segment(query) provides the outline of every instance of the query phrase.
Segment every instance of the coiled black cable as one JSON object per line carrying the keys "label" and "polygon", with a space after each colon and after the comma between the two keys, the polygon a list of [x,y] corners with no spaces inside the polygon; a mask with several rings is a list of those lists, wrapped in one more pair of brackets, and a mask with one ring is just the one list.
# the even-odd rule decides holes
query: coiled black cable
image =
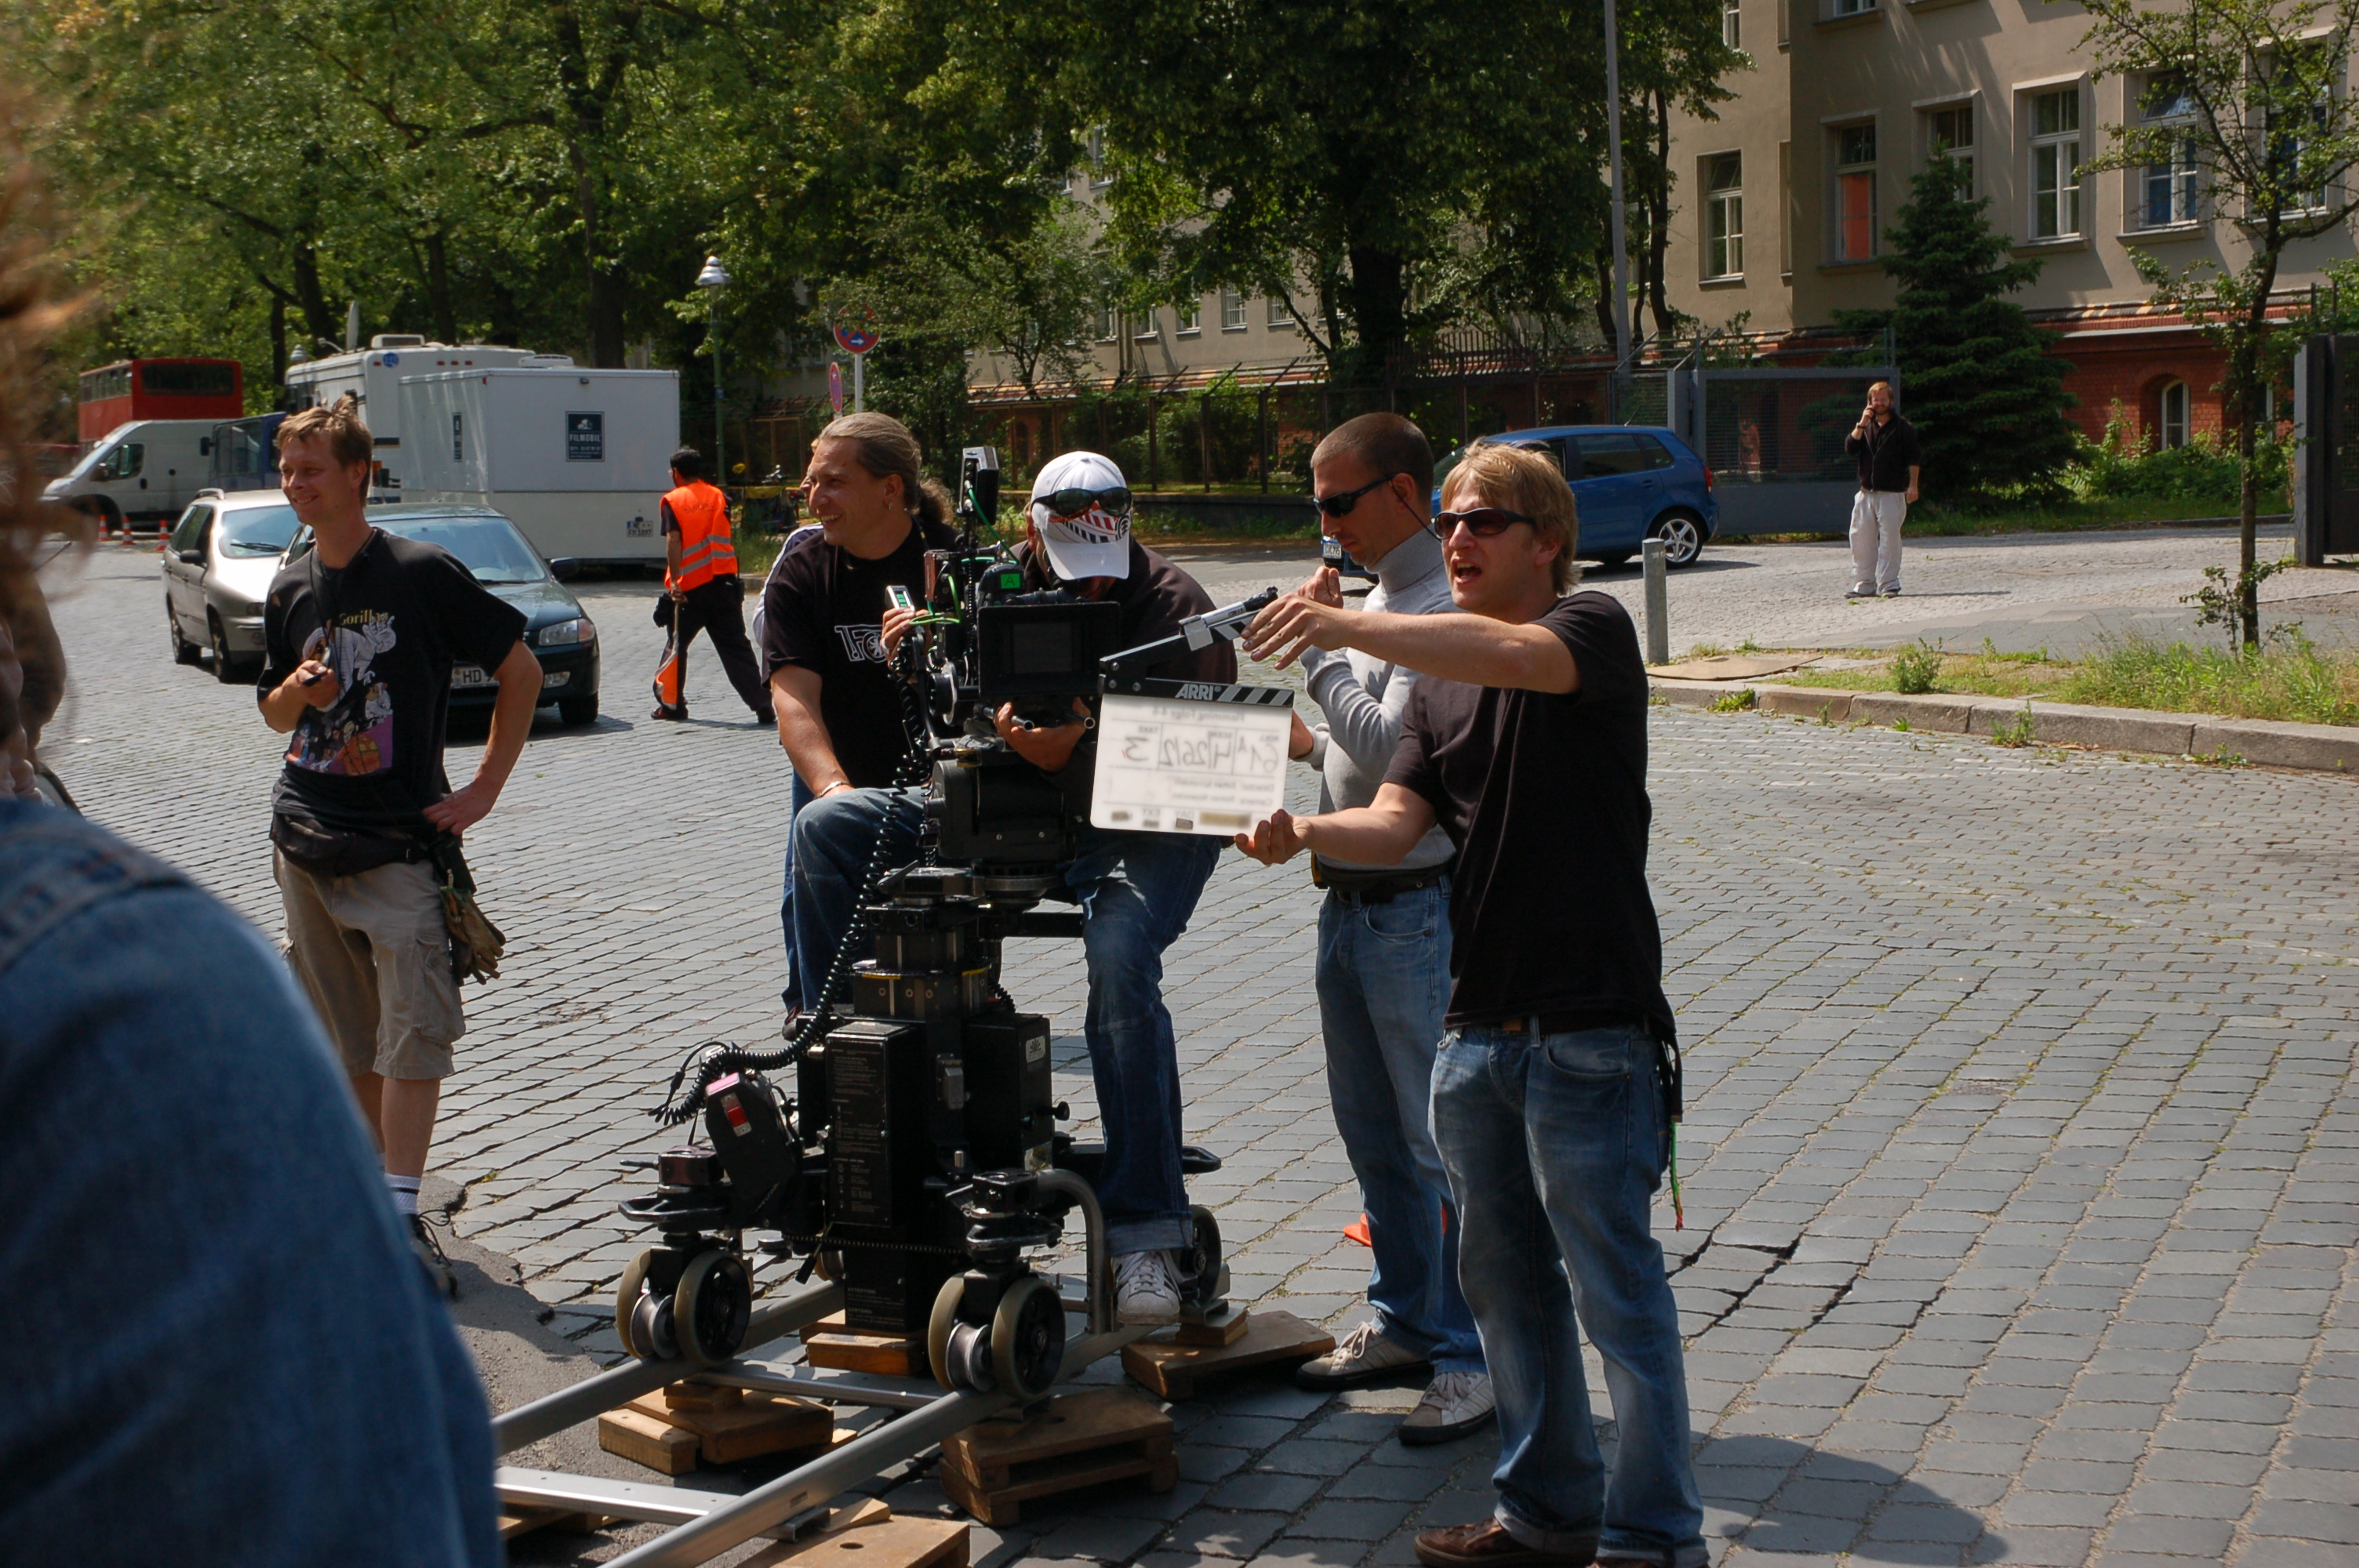
{"label": "coiled black cable", "polygon": [[[889,806],[873,846],[854,903],[852,921],[841,940],[816,1003],[784,1046],[773,1052],[754,1053],[726,1043],[706,1042],[691,1051],[669,1081],[663,1104],[650,1113],[665,1127],[677,1126],[695,1117],[704,1106],[708,1085],[729,1073],[742,1070],[770,1071],[796,1063],[834,1021],[836,994],[848,979],[857,947],[869,928],[867,907],[885,880],[890,822]],[[917,689],[923,675],[914,627],[899,645],[895,663],[906,749],[892,788],[905,790],[922,786],[930,773],[929,730]],[[919,863],[931,863],[936,850],[926,843],[921,820]],[[683,1095],[682,1088],[692,1074],[695,1083]]]}

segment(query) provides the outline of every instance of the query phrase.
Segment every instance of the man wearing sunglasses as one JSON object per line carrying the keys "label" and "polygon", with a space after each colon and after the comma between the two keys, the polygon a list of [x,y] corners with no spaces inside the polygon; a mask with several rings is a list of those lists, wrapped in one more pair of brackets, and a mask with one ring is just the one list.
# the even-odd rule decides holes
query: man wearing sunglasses
{"label": "man wearing sunglasses", "polygon": [[[1429,1387],[1397,1433],[1409,1445],[1451,1442],[1489,1422],[1495,1404],[1474,1323],[1458,1282],[1456,1239],[1460,1227],[1430,1127],[1430,1082],[1448,988],[1451,944],[1447,914],[1453,848],[1437,825],[1396,865],[1372,865],[1324,854],[1312,859],[1313,881],[1323,888],[1315,971],[1333,1115],[1361,1189],[1374,1260],[1367,1292],[1374,1314],[1295,1375],[1306,1390],[1338,1390],[1425,1374]],[[1338,426],[1315,449],[1310,466],[1324,532],[1377,576],[1362,612],[1422,615],[1452,608],[1441,546],[1427,527],[1432,449],[1416,424],[1394,413],[1370,413]],[[1309,648],[1301,656],[1309,691],[1324,719],[1298,749],[1321,774],[1321,811],[1365,806],[1373,801],[1400,741],[1403,717],[1419,677],[1413,670],[1358,651],[1331,654]],[[1323,567],[1297,593],[1332,609],[1343,608],[1337,571]]]}
{"label": "man wearing sunglasses", "polygon": [[[1304,849],[1367,865],[1400,864],[1439,823],[1458,850],[1451,903],[1452,991],[1432,1082],[1432,1130],[1462,1219],[1458,1262],[1496,1396],[1502,1450],[1490,1519],[1419,1533],[1415,1552],[1430,1568],[1702,1568],[1708,1558],[1689,1448],[1689,1411],[1676,1306],[1651,1226],[1652,1201],[1668,1165],[1677,1083],[1674,1020],[1662,989],[1659,928],[1644,872],[1650,810],[1646,787],[1647,687],[1633,622],[1610,595],[1571,592],[1577,533],[1573,498],[1552,457],[1498,445],[1476,447],[1451,475],[1437,522],[1457,615],[1347,614],[1303,595],[1273,603],[1246,633],[1247,652],[1282,663],[1311,649],[1351,649],[1420,671],[1397,752],[1371,806],[1295,819],[1280,810],[1237,847],[1271,864]],[[1596,1443],[1576,1342],[1583,1329],[1603,1357],[1619,1439],[1610,1475]]]}

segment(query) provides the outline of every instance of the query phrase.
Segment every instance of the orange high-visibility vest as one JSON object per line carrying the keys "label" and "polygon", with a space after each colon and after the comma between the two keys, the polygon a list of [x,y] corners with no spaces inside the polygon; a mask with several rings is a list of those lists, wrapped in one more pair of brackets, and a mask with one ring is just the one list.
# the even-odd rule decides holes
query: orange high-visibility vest
{"label": "orange high-visibility vest", "polygon": [[675,583],[668,570],[666,586],[687,591],[701,586],[721,575],[736,575],[738,568],[731,535],[725,497],[720,490],[699,479],[669,492],[663,497],[680,530],[682,553],[679,579]]}

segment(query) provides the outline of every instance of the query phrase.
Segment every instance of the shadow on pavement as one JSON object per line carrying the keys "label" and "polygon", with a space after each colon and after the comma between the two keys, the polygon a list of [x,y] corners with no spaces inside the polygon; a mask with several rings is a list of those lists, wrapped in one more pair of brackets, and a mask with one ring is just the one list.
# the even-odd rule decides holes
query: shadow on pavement
{"label": "shadow on pavement", "polygon": [[1978,1542],[1977,1561],[2004,1554],[2007,1543],[1995,1533],[1985,1536],[1984,1518],[1883,1465],[1857,1456],[1823,1453],[1805,1444],[1769,1436],[1738,1434],[1710,1439],[1695,1454],[1697,1479],[1707,1511],[1706,1535],[1743,1545],[1748,1552],[1834,1555],[1847,1552],[1852,1562],[1898,1564],[1957,1564],[1963,1548]]}

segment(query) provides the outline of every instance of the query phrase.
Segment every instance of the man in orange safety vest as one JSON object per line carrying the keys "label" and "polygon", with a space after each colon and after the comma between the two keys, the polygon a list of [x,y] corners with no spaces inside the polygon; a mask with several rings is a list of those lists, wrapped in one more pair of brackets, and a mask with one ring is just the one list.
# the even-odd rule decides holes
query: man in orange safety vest
{"label": "man in orange safety vest", "polygon": [[686,719],[685,661],[689,646],[699,629],[706,632],[734,689],[764,728],[774,723],[771,698],[745,631],[743,589],[733,544],[725,494],[704,479],[705,461],[697,449],[682,447],[669,458],[673,487],[661,500],[661,525],[667,539],[666,603],[658,610],[658,622],[669,621],[672,634],[654,680],[655,719]]}

